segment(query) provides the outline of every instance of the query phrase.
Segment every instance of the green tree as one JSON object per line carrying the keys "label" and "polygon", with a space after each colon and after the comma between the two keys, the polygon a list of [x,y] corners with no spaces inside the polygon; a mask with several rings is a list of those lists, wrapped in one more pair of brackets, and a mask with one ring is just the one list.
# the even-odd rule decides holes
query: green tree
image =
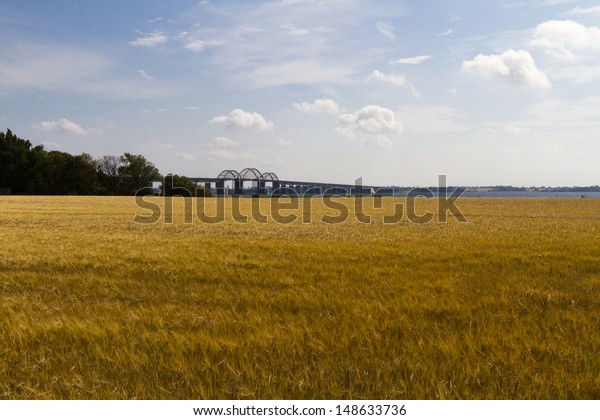
{"label": "green tree", "polygon": [[0,188],[10,188],[13,194],[23,194],[28,193],[27,185],[31,174],[31,169],[30,165],[32,144],[27,140],[20,139],[8,129],[5,134],[0,132]]}
{"label": "green tree", "polygon": [[141,155],[134,155],[126,152],[121,158],[121,165],[119,168],[119,174],[122,184],[122,191],[124,194],[131,195],[144,188],[151,186],[152,181],[158,180],[161,176],[159,171],[154,164],[148,161]]}
{"label": "green tree", "polygon": [[105,195],[117,195],[123,193],[123,189],[120,172],[121,162],[121,158],[117,156],[106,155],[96,161],[96,164],[99,182],[99,193]]}
{"label": "green tree", "polygon": [[68,187],[69,193],[81,195],[92,195],[98,193],[99,185],[99,179],[94,159],[91,155],[84,153],[77,156],[70,156],[65,169],[64,179]]}
{"label": "green tree", "polygon": [[200,197],[211,196],[211,193],[203,187],[200,187],[185,176],[181,176],[172,174],[167,174],[164,178],[163,182],[161,186],[162,195],[167,196],[173,196],[175,195]]}

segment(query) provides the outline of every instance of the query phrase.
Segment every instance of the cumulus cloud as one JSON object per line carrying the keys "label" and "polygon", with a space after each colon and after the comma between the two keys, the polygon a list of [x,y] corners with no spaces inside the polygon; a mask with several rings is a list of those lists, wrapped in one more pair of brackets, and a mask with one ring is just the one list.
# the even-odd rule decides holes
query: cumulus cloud
{"label": "cumulus cloud", "polygon": [[61,132],[75,135],[79,136],[100,135],[102,134],[102,130],[90,128],[84,128],[78,124],[70,120],[64,118],[59,120],[53,121],[44,121],[38,125],[34,125],[34,128],[44,131],[49,132]]}
{"label": "cumulus cloud", "polygon": [[349,138],[373,141],[380,146],[387,146],[391,145],[391,141],[387,135],[402,132],[402,123],[397,121],[394,112],[387,108],[375,105],[369,105],[353,113],[344,114],[339,116],[337,120],[338,127],[336,129],[337,132]]}
{"label": "cumulus cloud", "polygon": [[135,40],[128,43],[133,46],[148,47],[154,47],[165,43],[168,41],[168,37],[164,33],[157,31],[147,34],[143,34],[135,39]]}
{"label": "cumulus cloud", "polygon": [[265,119],[261,114],[253,112],[247,112],[238,108],[230,112],[229,115],[223,115],[212,118],[209,122],[209,124],[222,125],[228,128],[236,128],[249,129],[253,128],[264,131],[272,130],[274,126],[274,123]]}
{"label": "cumulus cloud", "polygon": [[570,59],[575,58],[577,53],[591,52],[600,50],[600,28],[592,26],[588,27],[571,20],[551,20],[543,23],[537,26],[534,33],[534,38],[530,44],[544,49],[546,53],[559,58]]}
{"label": "cumulus cloud", "polygon": [[421,56],[410,57],[399,59],[392,62],[392,64],[401,64],[416,65],[420,64],[425,61],[432,59],[434,57],[427,55],[419,55]]}
{"label": "cumulus cloud", "polygon": [[549,88],[550,84],[549,80],[545,73],[538,69],[532,57],[527,51],[510,49],[499,55],[478,55],[473,60],[463,61],[462,67],[462,71],[469,74],[477,76],[486,81],[496,81],[503,82],[517,86],[530,86],[540,88]]}
{"label": "cumulus cloud", "polygon": [[298,110],[304,113],[311,114],[323,114],[321,113],[337,114],[340,112],[340,108],[338,104],[333,100],[328,98],[317,99],[313,103],[306,102],[298,103],[294,103],[293,106]]}

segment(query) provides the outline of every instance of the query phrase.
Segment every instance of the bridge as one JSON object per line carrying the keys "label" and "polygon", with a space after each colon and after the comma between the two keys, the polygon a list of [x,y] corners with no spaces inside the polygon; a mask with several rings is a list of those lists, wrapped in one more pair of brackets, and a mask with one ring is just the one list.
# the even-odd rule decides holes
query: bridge
{"label": "bridge", "polygon": [[394,195],[394,187],[362,186],[362,177],[354,184],[345,184],[302,181],[282,180],[273,172],[261,172],[255,168],[246,168],[241,171],[228,169],[223,171],[216,177],[205,177],[189,178],[192,182],[201,185],[210,190],[217,196],[243,195],[258,196],[359,196],[384,195]]}

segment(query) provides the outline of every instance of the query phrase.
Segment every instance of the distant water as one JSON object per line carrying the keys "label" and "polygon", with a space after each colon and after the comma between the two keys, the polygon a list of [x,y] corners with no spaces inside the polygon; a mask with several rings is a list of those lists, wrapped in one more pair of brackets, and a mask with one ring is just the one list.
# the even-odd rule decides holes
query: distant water
{"label": "distant water", "polygon": [[[483,192],[467,191],[462,194],[462,197],[483,198],[582,198],[582,196],[586,198],[600,198],[600,192],[567,192],[523,191],[499,191]],[[448,196],[452,193],[453,189],[448,187]],[[397,196],[405,196],[407,193],[402,193]],[[437,194],[433,191],[434,196]]]}
{"label": "distant water", "polygon": [[475,192],[472,191],[468,192],[464,192],[462,196],[465,197],[471,197],[490,198],[494,197],[505,198],[582,198],[583,195],[586,198],[600,198],[600,192],[553,192],[531,191],[503,191],[481,192]]}

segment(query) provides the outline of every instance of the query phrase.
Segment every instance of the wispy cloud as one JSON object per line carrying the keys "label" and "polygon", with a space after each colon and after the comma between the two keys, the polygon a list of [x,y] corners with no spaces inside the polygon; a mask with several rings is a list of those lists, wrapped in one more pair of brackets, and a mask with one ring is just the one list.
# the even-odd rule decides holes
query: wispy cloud
{"label": "wispy cloud", "polygon": [[580,7],[576,7],[566,12],[565,15],[591,15],[600,14],[600,6],[593,6],[591,7],[584,8]]}
{"label": "wispy cloud", "polygon": [[398,64],[417,65],[429,60],[433,58],[433,56],[427,55],[421,55],[419,56],[403,58],[396,60],[392,61],[392,64]]}
{"label": "wispy cloud", "polygon": [[202,52],[206,47],[206,42],[201,40],[189,40],[185,43],[184,47],[188,50],[195,52]]}
{"label": "wispy cloud", "polygon": [[290,146],[294,144],[293,141],[285,139],[286,138],[280,137],[276,139],[277,143],[281,146]]}
{"label": "wispy cloud", "polygon": [[252,160],[257,159],[255,155],[251,153],[242,151],[236,151],[221,149],[217,149],[215,150],[211,150],[203,151],[201,154],[207,157],[212,160],[213,159],[239,160]]}
{"label": "wispy cloud", "polygon": [[146,80],[154,80],[154,77],[150,76],[145,70],[141,69],[139,69],[138,72],[141,77]]}
{"label": "wispy cloud", "polygon": [[97,53],[55,45],[39,44],[6,44],[0,47],[1,58],[0,63],[0,88],[8,90],[23,88],[29,88],[51,90],[59,90],[70,87],[79,83],[93,79],[113,65],[112,60],[103,55]]}
{"label": "wispy cloud", "polygon": [[137,99],[173,96],[185,91],[180,84],[175,82],[147,83],[142,73],[138,71],[139,77],[126,78],[116,76],[113,72],[116,66],[114,60],[101,53],[53,44],[35,43],[0,44],[0,92],[27,91],[35,90],[80,95],[89,95],[101,98],[124,99]]}
{"label": "wispy cloud", "polygon": [[216,147],[225,148],[234,148],[240,145],[237,142],[226,137],[222,137],[217,137],[213,139],[213,143]]}
{"label": "wispy cloud", "polygon": [[460,113],[460,111],[452,107],[444,106],[416,107],[406,106],[400,109],[398,113],[405,123],[405,129],[421,133],[429,133],[444,134],[461,132],[465,132],[469,128],[464,124],[465,116]]}
{"label": "wispy cloud", "polygon": [[406,84],[406,75],[390,74],[384,74],[378,70],[374,70],[369,76],[368,81],[377,80],[395,86],[400,87],[404,87]]}
{"label": "wispy cloud", "polygon": [[386,74],[378,70],[374,70],[370,75],[367,80],[369,82],[374,80],[398,87],[408,87],[411,91],[413,97],[417,99],[421,99],[422,95],[416,88],[412,83],[408,82],[405,75],[401,74]]}
{"label": "wispy cloud", "polygon": [[162,32],[157,31],[150,33],[142,34],[133,41],[130,41],[129,44],[133,46],[146,47],[155,47],[163,44],[167,42],[169,38]]}
{"label": "wispy cloud", "polygon": [[182,160],[187,161],[191,161],[195,160],[195,156],[193,154],[186,152],[177,152],[179,153],[175,153],[175,156]]}
{"label": "wispy cloud", "polygon": [[390,45],[372,32],[356,38],[356,29],[372,25],[388,39],[395,37],[394,28],[388,20],[399,14],[400,7],[385,11],[377,8],[365,8],[362,0],[331,1],[317,0],[281,1],[235,3],[223,2],[212,4],[210,8],[197,5],[196,12],[200,19],[218,21],[218,25],[187,28],[185,38],[202,40],[205,48],[211,47],[210,61],[223,71],[223,75],[245,86],[260,88],[274,86],[360,83],[359,75],[378,58],[379,52],[374,48],[377,44]]}
{"label": "wispy cloud", "polygon": [[353,75],[356,71],[351,64],[341,63],[333,63],[326,60],[318,60],[309,59],[305,60],[295,60],[284,62],[273,63],[268,65],[261,66],[250,72],[241,76],[253,86],[258,88],[272,86],[301,85],[311,85],[331,83],[340,84],[350,83],[353,79]]}
{"label": "wispy cloud", "polygon": [[381,21],[376,23],[375,27],[378,32],[382,34],[386,37],[391,40],[395,40],[396,38],[393,25],[388,22],[385,22]]}

